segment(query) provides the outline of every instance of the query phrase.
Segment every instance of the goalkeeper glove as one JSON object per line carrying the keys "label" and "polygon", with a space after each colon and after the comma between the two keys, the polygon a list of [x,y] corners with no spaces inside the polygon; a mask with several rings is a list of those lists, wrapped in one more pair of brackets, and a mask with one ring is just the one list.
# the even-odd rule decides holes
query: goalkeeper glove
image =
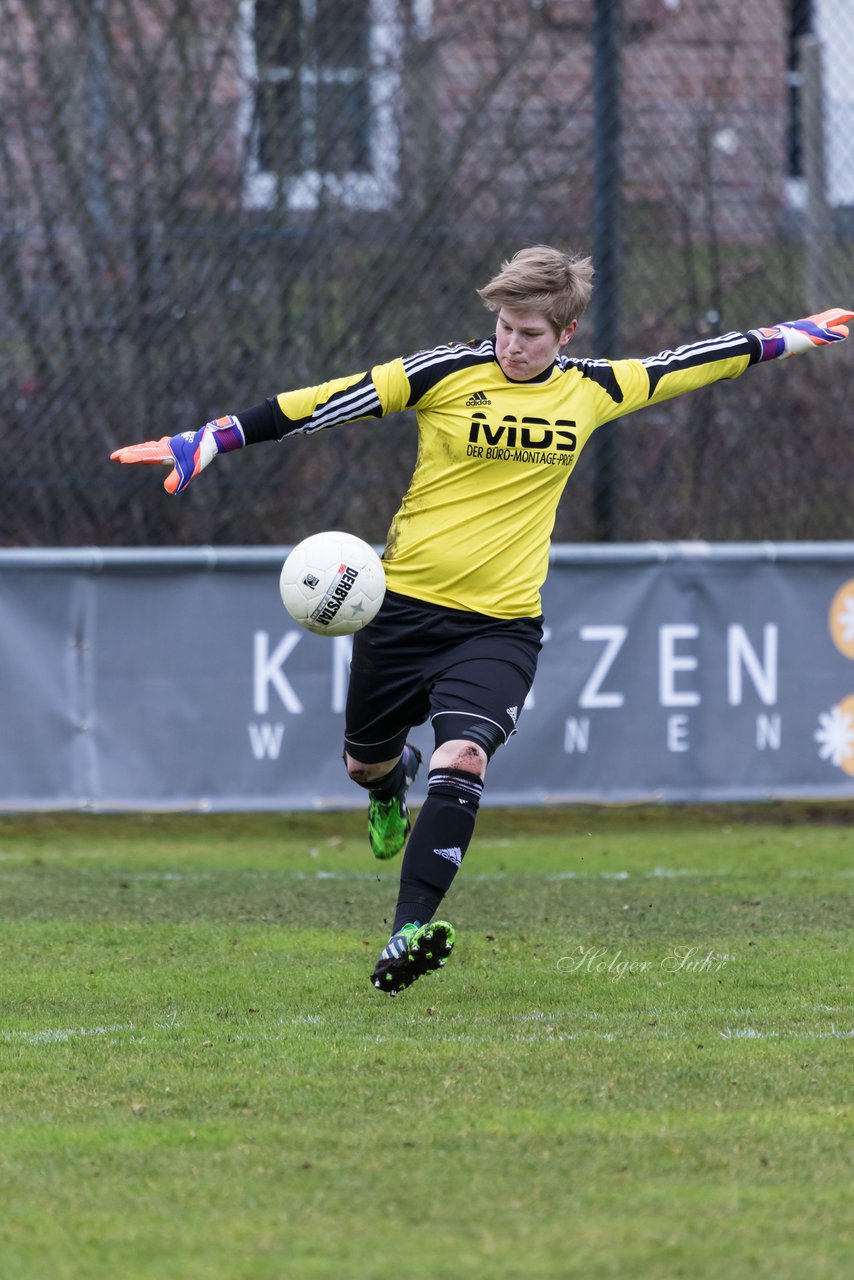
{"label": "goalkeeper glove", "polygon": [[180,494],[217,454],[241,448],[246,444],[239,418],[230,415],[209,422],[194,432],[187,431],[172,437],[164,436],[156,441],[148,441],[118,449],[110,455],[111,459],[124,463],[158,463],[171,465],[172,469],[164,482],[164,488],[171,494]]}
{"label": "goalkeeper glove", "polygon": [[773,327],[750,330],[750,334],[759,340],[762,350],[760,362],[778,358],[784,359],[812,350],[817,347],[844,340],[850,335],[846,322],[854,319],[854,312],[836,308],[801,319],[782,323]]}

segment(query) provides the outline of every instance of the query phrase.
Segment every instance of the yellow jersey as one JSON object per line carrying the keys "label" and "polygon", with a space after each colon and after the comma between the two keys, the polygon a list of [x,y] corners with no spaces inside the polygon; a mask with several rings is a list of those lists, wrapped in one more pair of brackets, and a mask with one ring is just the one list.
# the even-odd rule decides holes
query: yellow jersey
{"label": "yellow jersey", "polygon": [[411,482],[390,527],[383,559],[390,590],[434,604],[501,618],[539,616],[557,503],[584,446],[596,428],[614,419],[722,379],[737,377],[760,356],[758,344],[750,335],[732,332],[642,359],[575,359],[562,354],[538,378],[518,383],[506,378],[495,356],[494,339],[441,346],[374,366],[370,371],[278,395],[272,401],[278,437],[414,409],[418,430],[418,454]]}

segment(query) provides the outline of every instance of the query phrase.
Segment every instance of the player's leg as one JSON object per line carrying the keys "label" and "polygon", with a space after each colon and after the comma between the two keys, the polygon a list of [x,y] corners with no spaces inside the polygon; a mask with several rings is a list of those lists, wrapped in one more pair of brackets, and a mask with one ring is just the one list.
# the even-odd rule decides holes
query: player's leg
{"label": "player's leg", "polygon": [[[374,986],[393,996],[427,972],[443,966],[454,945],[455,932],[450,922],[433,918],[459,869],[473,833],[489,752],[470,739],[458,739],[440,743],[431,757],[427,796],[405,851],[392,933],[380,955],[371,976]],[[452,720],[445,718],[442,726],[449,729]],[[461,729],[469,725],[461,720]]]}
{"label": "player's leg", "polygon": [[429,711],[429,698],[422,674],[424,656],[429,630],[416,604],[388,592],[378,615],[370,625],[354,637],[345,719],[345,744],[344,759],[350,778],[369,792],[369,841],[376,858],[389,859],[403,848],[411,823],[405,796],[421,765],[420,752],[406,741],[410,726],[424,721]]}
{"label": "player's leg", "polygon": [[441,966],[454,945],[454,930],[447,921],[433,919],[461,865],[473,835],[488,762],[501,744],[514,734],[519,713],[533,681],[540,644],[540,623],[524,619],[518,626],[497,624],[493,633],[464,642],[457,651],[458,662],[445,657],[432,691],[435,749],[430,761],[427,795],[409,839],[402,862],[400,886],[391,937],[379,957],[371,978],[375,986],[393,996],[430,970]]}
{"label": "player's leg", "polygon": [[416,778],[421,762],[421,753],[411,744],[405,743],[398,757],[375,763],[358,760],[345,750],[344,757],[348,773],[352,780],[369,792],[368,826],[371,849],[377,858],[384,860],[394,857],[401,849],[411,828],[411,822],[406,799],[407,791]]}
{"label": "player's leg", "polygon": [[[476,727],[469,715],[445,715],[433,723],[437,737],[436,748],[431,756],[427,782],[427,793],[405,851],[392,933],[413,920],[422,923],[432,920],[459,870],[473,836],[488,763],[501,741],[493,726],[483,721]],[[443,733],[470,733],[484,730],[480,742],[469,736],[444,740]]]}

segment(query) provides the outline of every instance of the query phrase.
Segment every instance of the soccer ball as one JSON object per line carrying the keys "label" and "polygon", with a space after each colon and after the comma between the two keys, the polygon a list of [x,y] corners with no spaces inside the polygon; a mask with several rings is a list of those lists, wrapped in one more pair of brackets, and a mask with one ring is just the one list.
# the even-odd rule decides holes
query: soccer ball
{"label": "soccer ball", "polygon": [[295,546],[286,559],[280,574],[280,594],[288,613],[302,627],[314,633],[330,636],[346,635],[361,630],[376,616],[385,594],[385,575],[380,558],[368,543],[347,532],[327,531],[310,536]]}

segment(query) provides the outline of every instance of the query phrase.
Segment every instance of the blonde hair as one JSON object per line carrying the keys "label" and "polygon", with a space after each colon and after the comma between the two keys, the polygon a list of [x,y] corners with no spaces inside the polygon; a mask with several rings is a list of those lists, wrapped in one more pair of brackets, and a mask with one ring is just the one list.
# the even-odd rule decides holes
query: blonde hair
{"label": "blonde hair", "polygon": [[504,307],[521,312],[537,312],[550,322],[557,334],[580,318],[589,303],[594,272],[591,258],[575,254],[569,254],[545,245],[536,245],[518,251],[485,286],[477,291],[487,308],[494,312]]}

